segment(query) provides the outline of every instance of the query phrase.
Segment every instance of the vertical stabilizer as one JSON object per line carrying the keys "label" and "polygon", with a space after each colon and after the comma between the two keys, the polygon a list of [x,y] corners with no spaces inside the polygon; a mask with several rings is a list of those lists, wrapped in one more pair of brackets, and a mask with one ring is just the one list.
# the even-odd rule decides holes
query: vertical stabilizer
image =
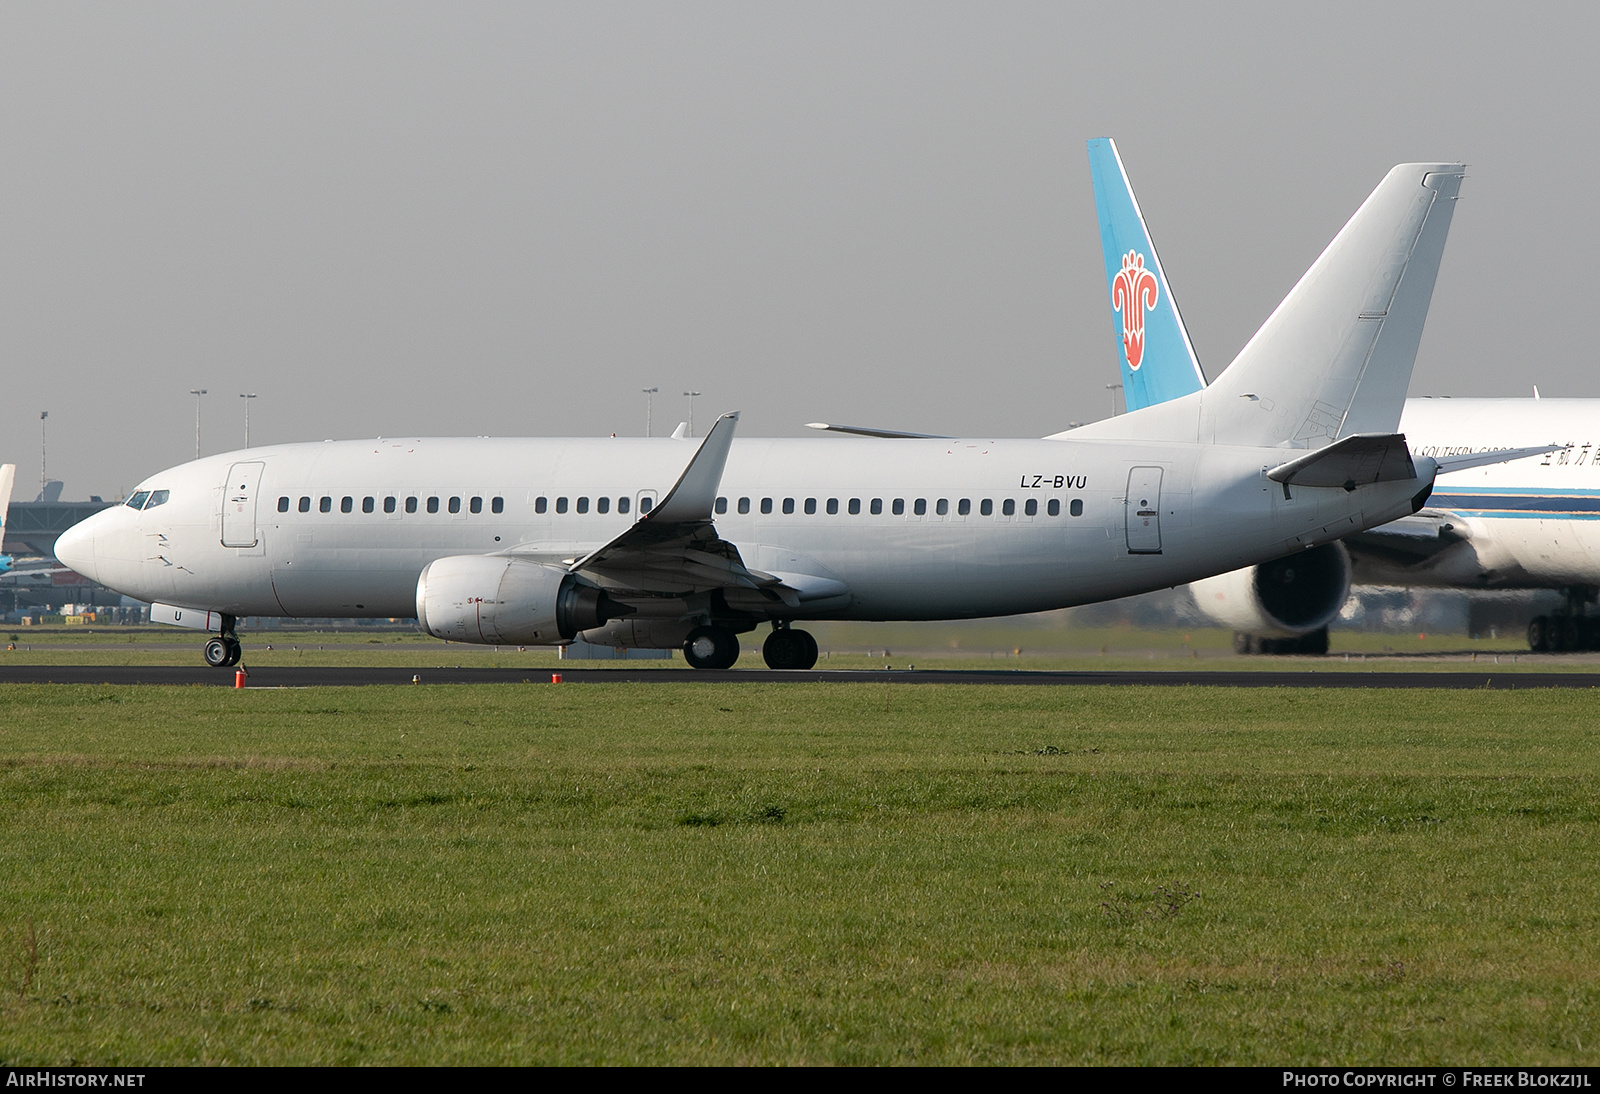
{"label": "vertical stabilizer", "polygon": [[1395,166],[1234,360],[1202,396],[1201,436],[1221,443],[1316,448],[1357,433],[1396,432],[1464,169],[1458,164],[1407,164]]}
{"label": "vertical stabilizer", "polygon": [[[9,464],[0,465],[0,552],[3,552],[4,536],[7,520],[9,504],[15,480],[16,464]],[[0,553],[0,573],[10,568],[11,558]]]}
{"label": "vertical stabilizer", "polygon": [[1126,408],[1131,411],[1200,391],[1206,382],[1113,139],[1099,138],[1087,143]]}

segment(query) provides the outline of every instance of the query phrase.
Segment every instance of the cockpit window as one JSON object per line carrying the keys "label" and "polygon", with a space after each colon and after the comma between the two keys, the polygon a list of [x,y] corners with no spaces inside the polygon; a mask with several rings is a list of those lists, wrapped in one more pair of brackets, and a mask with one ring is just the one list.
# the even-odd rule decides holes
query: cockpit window
{"label": "cockpit window", "polygon": [[144,507],[147,510],[161,505],[165,503],[169,500],[170,490],[156,490],[151,493]]}
{"label": "cockpit window", "polygon": [[130,497],[125,504],[129,507],[133,508],[137,510],[143,508],[150,494],[150,491],[139,491]]}

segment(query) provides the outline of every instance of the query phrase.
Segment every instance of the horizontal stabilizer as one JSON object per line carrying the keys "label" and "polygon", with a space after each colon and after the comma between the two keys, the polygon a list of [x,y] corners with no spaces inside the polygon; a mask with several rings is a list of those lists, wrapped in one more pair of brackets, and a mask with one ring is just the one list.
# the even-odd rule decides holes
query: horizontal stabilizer
{"label": "horizontal stabilizer", "polygon": [[953,439],[947,436],[861,427],[815,422],[806,424],[808,428],[839,433],[887,439]]}
{"label": "horizontal stabilizer", "polygon": [[1548,445],[1533,447],[1506,449],[1468,454],[1433,457],[1439,468],[1439,475],[1478,467],[1513,461],[1560,450],[1564,445]]}
{"label": "horizontal stabilizer", "polygon": [[1347,489],[1378,482],[1411,480],[1417,477],[1404,434],[1359,434],[1338,441],[1267,471],[1267,477],[1286,486],[1291,484],[1310,487],[1343,487]]}

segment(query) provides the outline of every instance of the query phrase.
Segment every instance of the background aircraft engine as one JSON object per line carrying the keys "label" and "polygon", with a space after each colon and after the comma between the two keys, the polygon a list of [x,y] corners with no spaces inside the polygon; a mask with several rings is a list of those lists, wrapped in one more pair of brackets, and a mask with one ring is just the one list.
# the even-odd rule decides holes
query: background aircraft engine
{"label": "background aircraft engine", "polygon": [[603,625],[609,618],[626,613],[601,590],[584,584],[562,569],[522,560],[491,556],[451,556],[431,562],[420,574],[416,594],[416,618],[424,631],[441,639],[489,644],[552,644],[571,639],[577,632]]}
{"label": "background aircraft engine", "polygon": [[1278,560],[1191,583],[1191,591],[1201,612],[1245,635],[1273,638],[1294,638],[1319,631],[1335,618],[1349,596],[1352,570],[1344,546],[1337,542],[1306,550]]}

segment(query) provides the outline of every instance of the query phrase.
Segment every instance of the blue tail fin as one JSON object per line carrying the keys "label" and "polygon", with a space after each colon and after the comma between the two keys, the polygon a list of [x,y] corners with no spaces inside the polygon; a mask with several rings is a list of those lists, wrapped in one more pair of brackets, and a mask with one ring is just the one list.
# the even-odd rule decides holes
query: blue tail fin
{"label": "blue tail fin", "polygon": [[1103,138],[1087,142],[1122,375],[1125,407],[1130,412],[1199,391],[1207,385],[1113,141]]}

